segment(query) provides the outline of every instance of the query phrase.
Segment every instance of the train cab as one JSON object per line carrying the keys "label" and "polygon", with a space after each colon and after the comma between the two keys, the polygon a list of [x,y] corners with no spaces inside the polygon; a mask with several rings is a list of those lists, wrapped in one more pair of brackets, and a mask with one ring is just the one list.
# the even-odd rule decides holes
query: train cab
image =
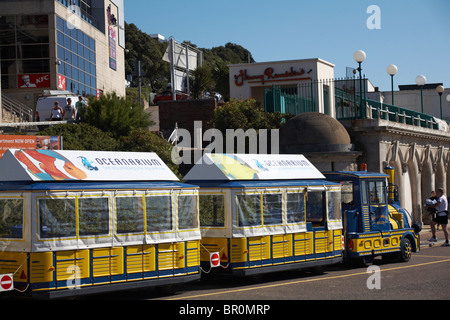
{"label": "train cab", "polygon": [[399,205],[397,193],[393,184],[393,168],[386,168],[389,174],[368,172],[366,170],[354,171],[324,172],[327,180],[338,182],[342,187],[342,204],[346,250],[344,260],[358,260],[364,265],[370,264],[376,256],[408,262],[412,252],[418,252],[420,248],[420,229],[417,225],[413,225],[409,213]]}
{"label": "train cab", "polygon": [[323,176],[304,156],[296,155],[205,154],[183,178],[189,183],[200,186],[199,195],[200,227],[202,235],[201,246],[201,263],[203,273],[222,272],[244,276],[253,275],[289,269],[311,268],[316,270],[342,261],[342,242],[341,189],[340,184],[326,181]]}
{"label": "train cab", "polygon": [[31,150],[8,150],[0,161],[0,273],[13,275],[15,293],[40,298],[58,298],[120,290],[173,285],[199,279],[200,255],[200,234],[198,212],[198,187],[182,183],[155,153]]}

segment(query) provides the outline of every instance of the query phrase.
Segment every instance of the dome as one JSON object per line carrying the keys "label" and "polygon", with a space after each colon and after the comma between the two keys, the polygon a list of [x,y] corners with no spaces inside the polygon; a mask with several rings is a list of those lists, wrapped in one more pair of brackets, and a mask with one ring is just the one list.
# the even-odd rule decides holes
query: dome
{"label": "dome", "polygon": [[298,115],[291,119],[284,125],[280,131],[280,151],[283,153],[320,152],[346,152],[354,150],[350,137],[345,127],[339,121],[328,115],[315,112],[311,112]]}

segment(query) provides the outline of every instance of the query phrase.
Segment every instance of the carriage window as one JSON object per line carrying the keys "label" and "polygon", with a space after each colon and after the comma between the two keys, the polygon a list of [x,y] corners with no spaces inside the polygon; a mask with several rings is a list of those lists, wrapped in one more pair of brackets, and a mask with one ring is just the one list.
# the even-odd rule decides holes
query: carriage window
{"label": "carriage window", "polygon": [[0,199],[0,238],[5,239],[23,239],[23,225],[24,207],[24,203],[23,199]]}
{"label": "carriage window", "polygon": [[224,195],[200,195],[199,201],[200,209],[200,225],[202,226],[219,227],[223,227],[225,224],[225,203],[224,199],[225,199]]}
{"label": "carriage window", "polygon": [[305,220],[305,200],[304,193],[287,193],[287,222],[289,223],[293,223],[304,222]]}
{"label": "carriage window", "polygon": [[351,181],[342,181],[341,184],[342,189],[341,187],[342,200],[342,204],[347,205],[352,205],[354,204],[353,191],[353,182]]}
{"label": "carriage window", "polygon": [[247,194],[236,195],[236,201],[238,220],[238,225],[242,227],[243,226],[256,226],[261,225],[262,221],[261,220],[261,198],[260,194],[255,194],[253,195]]}
{"label": "carriage window", "polygon": [[144,225],[143,202],[143,197],[115,197],[116,205],[117,233],[140,233],[144,232]]}
{"label": "carriage window", "polygon": [[57,198],[38,199],[39,225],[39,235],[41,239],[61,237],[76,237],[76,220],[75,199],[65,198],[58,199]]}
{"label": "carriage window", "polygon": [[385,204],[387,203],[386,194],[386,186],[384,181],[379,180],[377,181],[369,181],[368,183],[370,204],[376,204],[374,205],[381,204]]}
{"label": "carriage window", "polygon": [[172,206],[171,195],[165,196],[149,196],[145,198],[146,205],[147,232],[164,231],[168,231],[173,230],[172,225]]}
{"label": "carriage window", "polygon": [[306,196],[307,197],[306,206],[306,221],[317,225],[324,225],[324,209],[323,198],[324,192],[308,192]]}
{"label": "carriage window", "polygon": [[282,224],[282,194],[273,194],[267,193],[269,194],[263,194],[263,225],[269,225]]}
{"label": "carriage window", "polygon": [[327,193],[328,197],[328,219],[331,220],[338,220],[342,219],[341,198],[341,193],[339,192],[329,192]]}
{"label": "carriage window", "polygon": [[98,235],[105,235],[109,234],[110,219],[109,218],[109,198],[93,197],[88,197],[84,198],[78,198],[79,218],[79,236]]}
{"label": "carriage window", "polygon": [[178,198],[178,223],[179,229],[184,230],[189,229],[198,228],[198,213],[197,200],[197,196],[189,195],[179,195]]}

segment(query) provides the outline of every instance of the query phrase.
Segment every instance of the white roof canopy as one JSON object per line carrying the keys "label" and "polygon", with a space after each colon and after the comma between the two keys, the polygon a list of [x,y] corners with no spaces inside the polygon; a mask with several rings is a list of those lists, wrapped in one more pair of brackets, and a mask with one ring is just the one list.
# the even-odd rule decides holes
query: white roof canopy
{"label": "white roof canopy", "polygon": [[202,158],[197,162],[184,178],[186,180],[285,180],[308,179],[325,179],[321,172],[316,168],[302,155],[284,155],[258,154],[254,155],[250,154],[204,154]]}
{"label": "white roof canopy", "polygon": [[180,181],[160,158],[156,153],[111,152],[97,151],[81,151],[23,150],[9,149],[0,160],[0,181],[68,181],[72,180],[93,181]]}

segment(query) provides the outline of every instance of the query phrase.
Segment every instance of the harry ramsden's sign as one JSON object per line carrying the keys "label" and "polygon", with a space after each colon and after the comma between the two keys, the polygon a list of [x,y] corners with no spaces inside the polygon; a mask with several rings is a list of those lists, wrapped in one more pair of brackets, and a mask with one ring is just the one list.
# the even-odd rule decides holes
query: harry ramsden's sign
{"label": "harry ramsden's sign", "polygon": [[[283,81],[300,80],[306,80],[310,78],[295,78],[303,76],[307,72],[302,68],[297,70],[293,67],[283,73],[276,73],[273,68],[269,67],[269,68],[265,69],[264,73],[255,75],[249,75],[247,69],[240,70],[239,74],[234,76],[235,80],[235,85],[239,87],[243,85],[247,81],[251,83],[261,82],[259,83],[264,84],[267,82]],[[308,71],[309,74],[312,70]]]}

